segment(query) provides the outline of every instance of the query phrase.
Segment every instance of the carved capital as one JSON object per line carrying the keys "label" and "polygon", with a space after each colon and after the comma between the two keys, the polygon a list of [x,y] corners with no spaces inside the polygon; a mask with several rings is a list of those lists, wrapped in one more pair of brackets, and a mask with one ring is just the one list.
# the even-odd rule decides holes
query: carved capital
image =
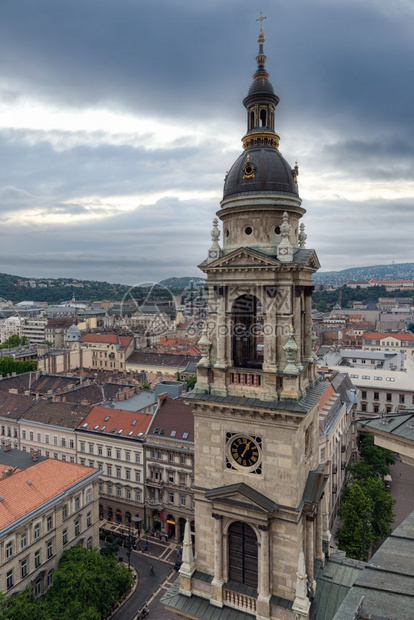
{"label": "carved capital", "polygon": [[222,519],[222,515],[221,515],[217,513],[212,513],[211,517],[217,520],[218,520]]}

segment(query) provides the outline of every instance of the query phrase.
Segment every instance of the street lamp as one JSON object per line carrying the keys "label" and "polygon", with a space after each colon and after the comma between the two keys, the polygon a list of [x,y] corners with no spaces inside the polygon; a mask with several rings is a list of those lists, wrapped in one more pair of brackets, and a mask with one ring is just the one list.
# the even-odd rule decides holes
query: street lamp
{"label": "street lamp", "polygon": [[131,557],[132,542],[131,537],[131,522],[132,520],[135,524],[141,521],[141,519],[140,518],[136,516],[132,516],[128,521],[128,542],[127,546],[128,564],[128,569],[130,569],[131,561],[130,563]]}

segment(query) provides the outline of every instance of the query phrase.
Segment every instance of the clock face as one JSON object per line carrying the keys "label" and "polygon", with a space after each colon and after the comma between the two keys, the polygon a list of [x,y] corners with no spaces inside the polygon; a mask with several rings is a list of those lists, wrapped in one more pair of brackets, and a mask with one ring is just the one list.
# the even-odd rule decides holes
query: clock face
{"label": "clock face", "polygon": [[259,460],[259,446],[253,438],[244,436],[238,436],[230,442],[230,453],[233,460],[240,466],[250,468],[256,465]]}

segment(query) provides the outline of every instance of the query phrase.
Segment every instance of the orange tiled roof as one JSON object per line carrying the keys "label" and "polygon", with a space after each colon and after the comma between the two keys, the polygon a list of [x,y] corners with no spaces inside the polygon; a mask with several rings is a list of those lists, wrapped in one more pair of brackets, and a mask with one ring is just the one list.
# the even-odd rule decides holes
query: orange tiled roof
{"label": "orange tiled roof", "polygon": [[335,394],[335,391],[332,385],[330,384],[326,390],[324,392],[321,397],[319,406],[319,410],[322,410],[325,405],[327,402],[331,397],[331,396]]}
{"label": "orange tiled roof", "polygon": [[391,337],[401,341],[407,341],[414,342],[414,336],[411,332],[403,333],[378,333],[372,332],[374,333],[367,333],[363,334],[363,338],[367,340],[375,339],[378,340]]}
{"label": "orange tiled roof", "polygon": [[114,436],[118,436],[136,438],[138,437],[143,438],[151,422],[152,415],[119,409],[108,408],[100,406],[94,406],[89,413],[78,427],[80,429],[90,431],[94,431]]}
{"label": "orange tiled roof", "polygon": [[94,334],[90,333],[85,335],[81,337],[80,342],[83,343],[91,343],[110,344],[119,345],[121,350],[125,350],[131,343],[134,337],[130,336],[119,336],[116,334]]}
{"label": "orange tiled roof", "polygon": [[20,471],[0,481],[0,530],[26,514],[39,507],[59,494],[68,489],[73,485],[90,476],[92,472],[97,471],[88,467],[52,459],[48,459],[32,466],[29,470]]}

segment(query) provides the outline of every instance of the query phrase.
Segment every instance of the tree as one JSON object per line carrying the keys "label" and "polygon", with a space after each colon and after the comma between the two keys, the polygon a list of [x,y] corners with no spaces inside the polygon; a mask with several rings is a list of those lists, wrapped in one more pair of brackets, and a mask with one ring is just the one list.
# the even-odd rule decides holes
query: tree
{"label": "tree", "polygon": [[12,357],[0,358],[0,375],[6,376],[7,374],[11,374],[14,372],[17,374],[21,374],[27,372],[36,370],[37,366],[37,361],[15,361]]}
{"label": "tree", "polygon": [[96,550],[76,546],[63,553],[60,561],[59,568],[55,575],[54,582],[47,595],[48,604],[54,618],[61,620],[72,620],[76,618],[80,620],[99,620],[107,616],[116,602],[126,594],[132,586],[133,578],[130,571],[118,563],[114,554],[103,556]]}
{"label": "tree", "polygon": [[389,465],[395,464],[395,455],[390,451],[375,445],[373,435],[368,435],[363,438],[360,445],[360,453],[361,457],[367,464],[372,466],[377,474],[381,476],[389,475],[390,469]]}
{"label": "tree", "polygon": [[352,481],[355,482],[364,481],[370,478],[374,478],[378,477],[377,473],[372,465],[361,459],[355,462],[349,469]]}
{"label": "tree", "polygon": [[378,478],[368,478],[363,484],[364,491],[371,499],[373,504],[372,521],[372,529],[376,540],[387,537],[391,534],[391,526],[394,520],[395,516],[393,509],[396,502],[392,497],[389,491],[385,489],[382,479]]}
{"label": "tree", "polygon": [[375,539],[372,523],[372,519],[374,511],[374,505],[372,499],[369,494],[364,491],[363,486],[359,483],[354,483],[344,494],[340,510],[339,515],[343,523],[338,532],[337,537],[340,549],[344,550],[349,557],[365,561],[368,557],[369,551]]}
{"label": "tree", "polygon": [[28,338],[25,336],[21,337],[17,334],[15,334],[11,336],[5,341],[0,345],[0,349],[6,349],[13,348],[26,345],[28,342]]}
{"label": "tree", "polygon": [[27,589],[10,597],[1,596],[0,601],[0,618],[3,620],[39,620],[40,618],[43,620],[53,620],[46,603],[44,599],[35,598],[32,587]]}

